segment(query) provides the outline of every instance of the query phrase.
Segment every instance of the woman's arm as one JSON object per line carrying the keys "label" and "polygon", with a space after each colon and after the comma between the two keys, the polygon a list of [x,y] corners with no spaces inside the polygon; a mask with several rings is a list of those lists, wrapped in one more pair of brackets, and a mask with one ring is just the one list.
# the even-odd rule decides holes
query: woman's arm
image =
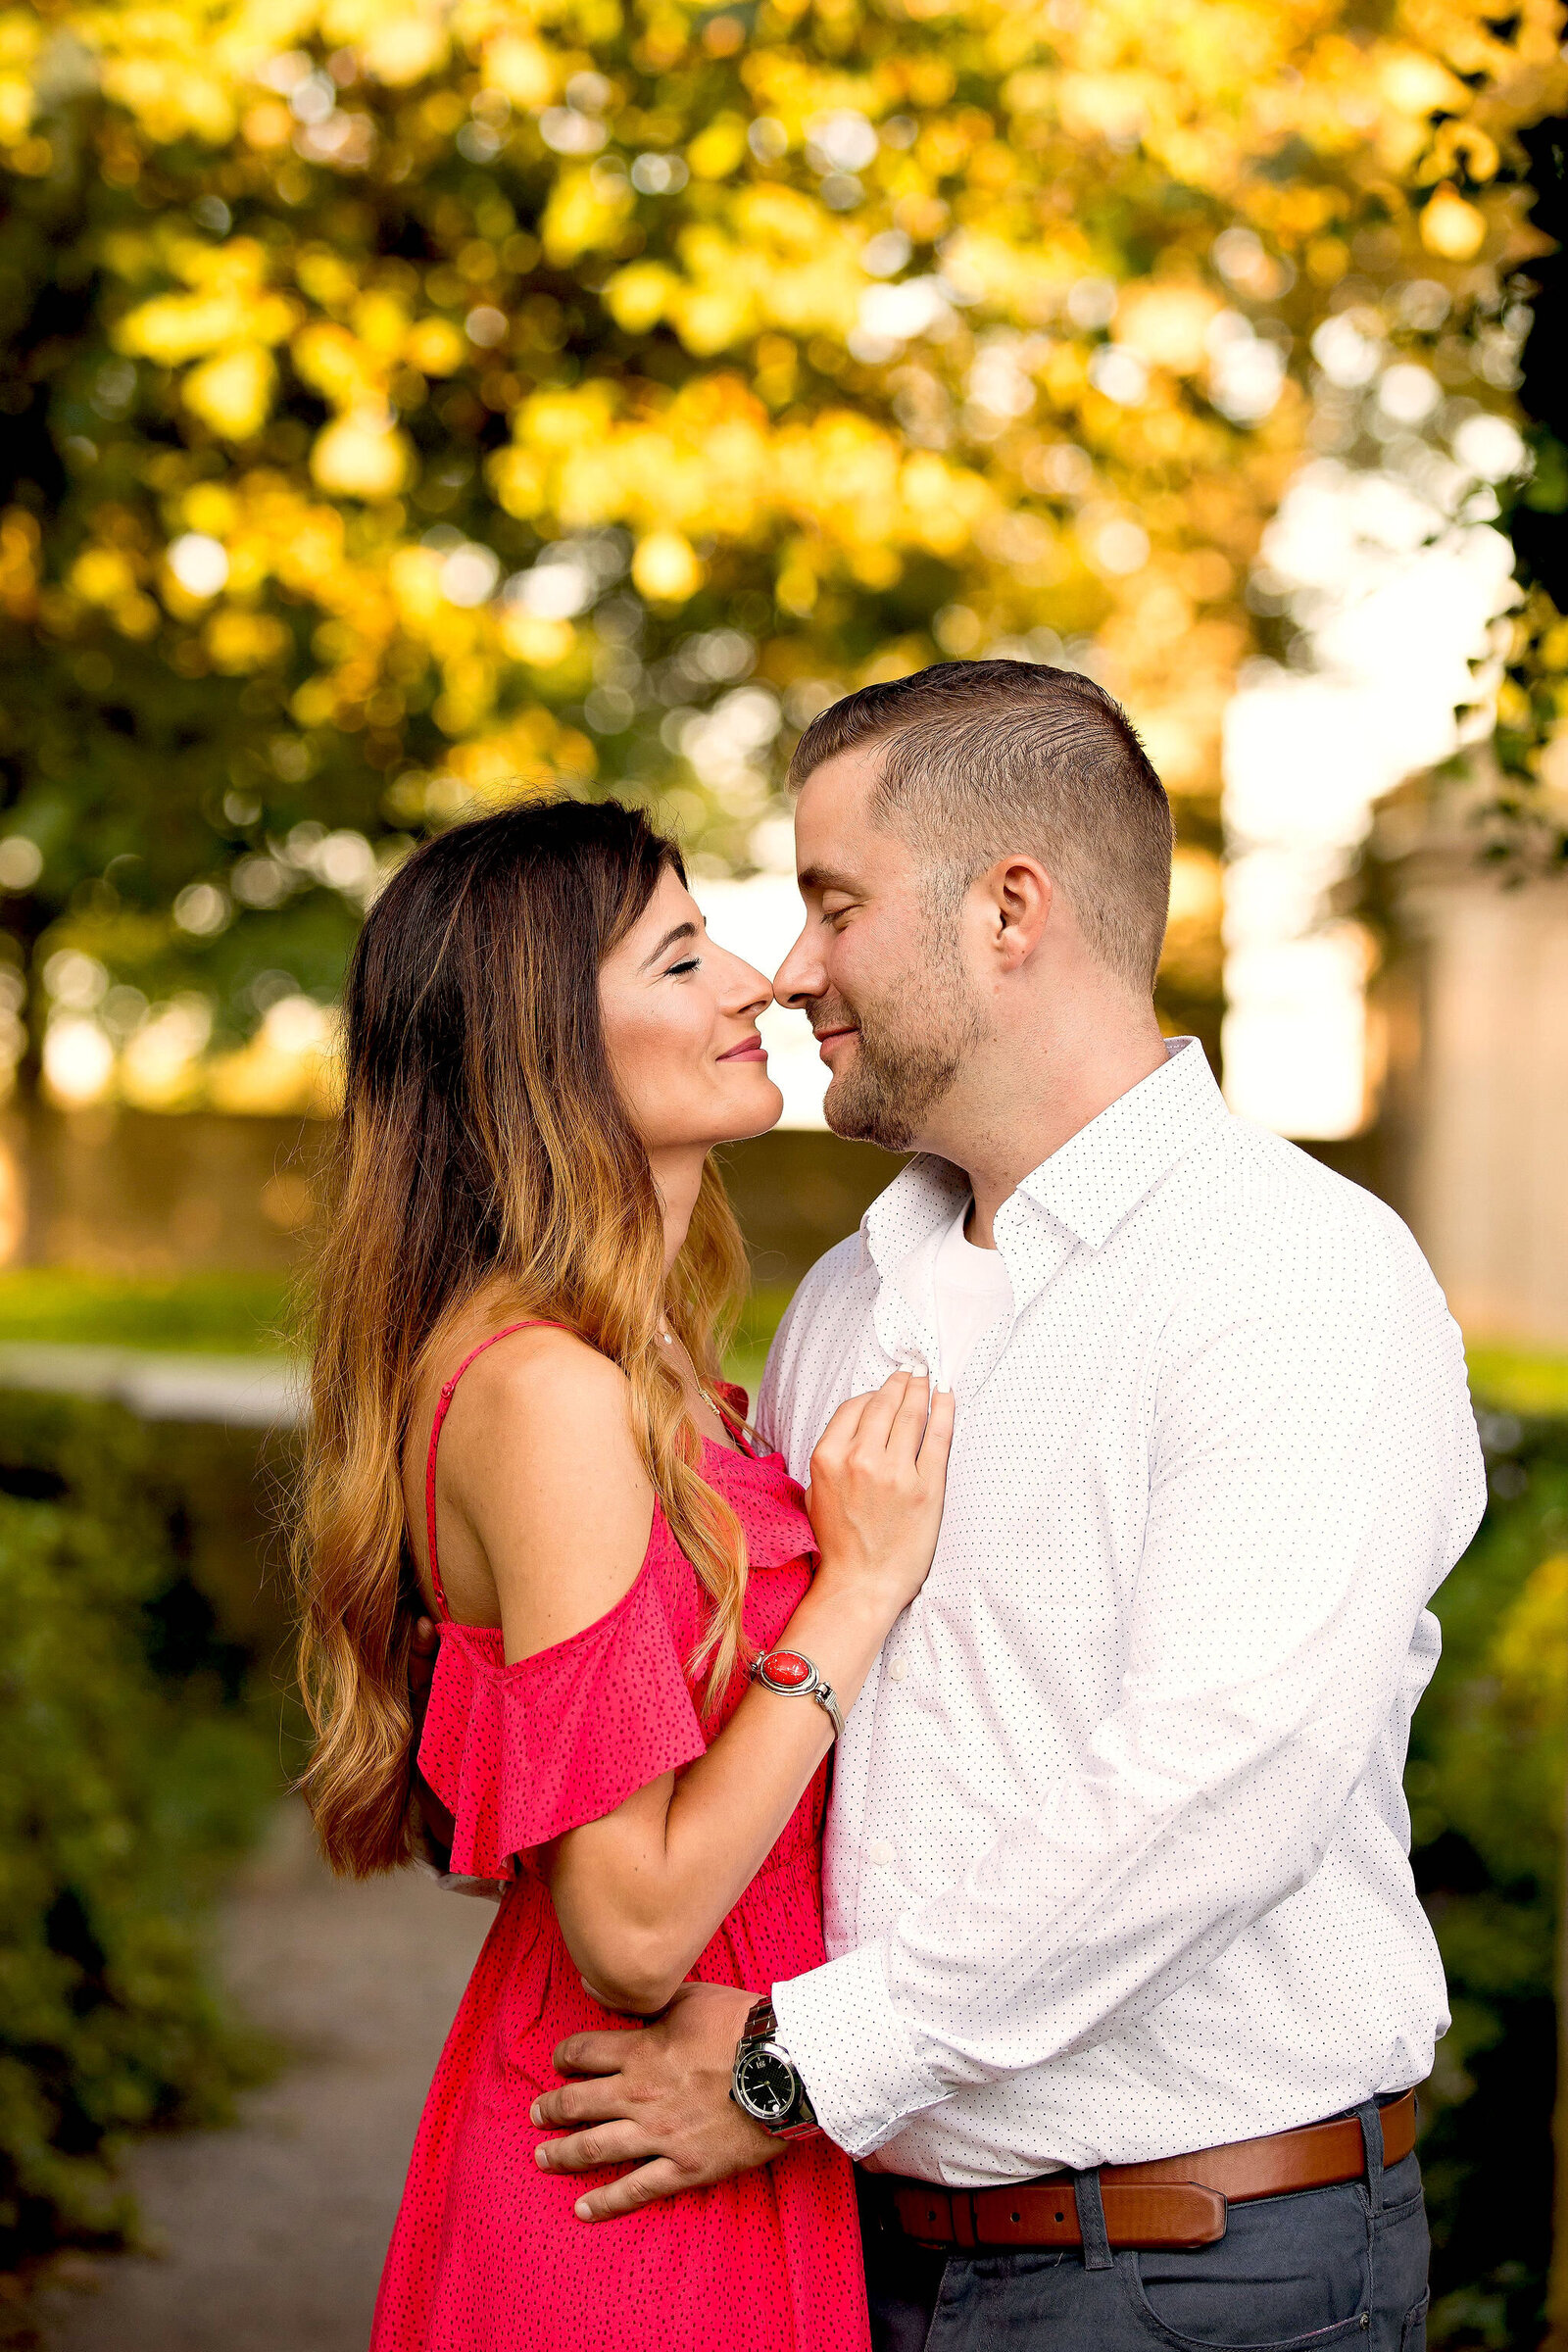
{"label": "woman's arm", "polygon": [[[565,1942],[586,1981],[610,2006],[644,2015],[663,2007],[769,1852],[831,1742],[831,1728],[821,1707],[752,1687],[706,1755],[635,1792],[610,1815],[568,1833],[541,1856]],[[536,1343],[508,1372],[480,1444],[463,1465],[463,1503],[495,1576],[508,1659],[524,1656],[592,1623],[630,1589],[645,1556],[653,1497],[626,1422],[622,1375],[576,1342]],[[810,1501],[821,1550],[819,1570],[781,1639],[813,1659],[847,1710],[897,1616],[924,1583],[940,1523],[953,1406],[940,1392],[927,1410],[927,1385],[899,1374],[872,1396],[852,1398],[835,1417],[813,1458]]]}

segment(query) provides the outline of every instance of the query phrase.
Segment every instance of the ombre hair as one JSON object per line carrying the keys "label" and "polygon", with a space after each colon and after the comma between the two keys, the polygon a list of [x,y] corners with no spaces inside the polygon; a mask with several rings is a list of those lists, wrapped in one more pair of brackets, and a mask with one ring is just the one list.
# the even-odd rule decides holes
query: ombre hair
{"label": "ombre hair", "polygon": [[333,1209],[314,1271],[311,1418],[293,1554],[300,1608],[300,1676],[316,1745],[301,1780],[326,1859],[356,1877],[397,1866],[411,1854],[409,1643],[420,1598],[406,1535],[402,1467],[415,1400],[464,1311],[482,1295],[501,1317],[541,1316],[567,1326],[625,1372],[631,1431],[673,1534],[705,1587],[710,1606],[692,1668],[714,1705],[740,1659],[747,1563],[736,1516],[701,1476],[701,1445],[658,1335],[662,1320],[680,1337],[701,1376],[712,1380],[746,1287],[745,1248],[715,1169],[707,1166],[684,1248],[665,1278],[663,1224],[648,1156],[613,1084],[601,1018],[600,966],[643,912],[666,869],[685,879],[677,849],[625,806],[553,800],[456,826],[414,852],[373,904],[353,956],[345,996],[345,1097],[333,1162]]}

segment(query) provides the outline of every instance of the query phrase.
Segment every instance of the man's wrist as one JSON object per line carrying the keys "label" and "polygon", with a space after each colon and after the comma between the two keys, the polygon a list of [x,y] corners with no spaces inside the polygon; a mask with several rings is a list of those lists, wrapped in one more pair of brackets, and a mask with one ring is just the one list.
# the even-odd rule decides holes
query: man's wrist
{"label": "man's wrist", "polygon": [[731,2077],[731,2098],[739,2109],[772,2136],[785,2141],[817,2133],[820,2128],[801,2074],[780,2041],[770,1993],[753,2001],[737,2042]]}
{"label": "man's wrist", "polygon": [[888,1990],[883,1946],[869,1941],[773,1986],[773,1999],[781,2035],[809,2085],[812,2104],[824,2133],[853,2157],[866,2157],[892,2136],[906,2118],[942,2102],[953,2088],[935,2076]]}

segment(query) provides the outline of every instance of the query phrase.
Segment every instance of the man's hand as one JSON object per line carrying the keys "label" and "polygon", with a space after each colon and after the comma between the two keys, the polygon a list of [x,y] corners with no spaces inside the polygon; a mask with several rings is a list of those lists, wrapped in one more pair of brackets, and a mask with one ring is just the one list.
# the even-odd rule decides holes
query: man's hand
{"label": "man's hand", "polygon": [[661,2020],[639,2031],[594,2033],[567,2037],[553,2054],[558,2072],[575,2078],[532,2104],[533,2123],[566,2128],[567,2136],[540,2144],[535,2159],[546,2172],[573,2173],[632,2162],[638,2169],[589,2192],[573,2208],[583,2221],[604,2221],[632,2213],[668,2196],[766,2164],[785,2152],[785,2145],[745,2115],[729,2096],[733,2059],[755,1996],[746,1990],[689,1983],[680,1988]]}

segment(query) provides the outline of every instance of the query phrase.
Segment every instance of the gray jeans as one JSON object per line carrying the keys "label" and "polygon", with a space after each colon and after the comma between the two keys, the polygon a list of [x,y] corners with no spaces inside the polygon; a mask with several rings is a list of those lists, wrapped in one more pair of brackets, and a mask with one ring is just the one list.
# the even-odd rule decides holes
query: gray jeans
{"label": "gray jeans", "polygon": [[1418,2159],[1412,2154],[1385,2172],[1376,2107],[1358,2110],[1368,2156],[1367,2176],[1361,2181],[1231,2206],[1225,2238],[1193,2252],[1114,2251],[1104,2241],[1098,2173],[1073,2175],[1086,2243],[1083,2249],[929,2253],[905,2238],[891,2218],[891,2200],[876,2175],[858,2174],[874,2352],[1188,2352],[1246,2347],[1251,2352],[1319,2352],[1319,2347],[1366,2347],[1368,2352],[1424,2352],[1429,2243]]}

